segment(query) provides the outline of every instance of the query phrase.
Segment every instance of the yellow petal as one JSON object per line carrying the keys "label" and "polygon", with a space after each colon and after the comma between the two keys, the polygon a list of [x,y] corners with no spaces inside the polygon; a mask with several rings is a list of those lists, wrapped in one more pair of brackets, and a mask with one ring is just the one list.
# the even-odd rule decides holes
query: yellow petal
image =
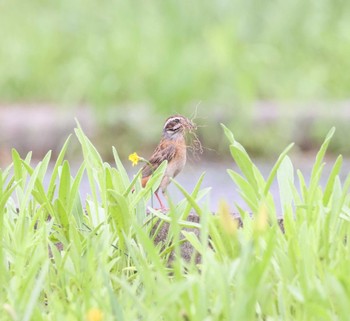
{"label": "yellow petal", "polygon": [[140,158],[137,154],[136,152],[134,153],[133,153],[129,155],[129,159],[132,163],[132,167],[133,166],[137,165],[139,160],[140,160]]}

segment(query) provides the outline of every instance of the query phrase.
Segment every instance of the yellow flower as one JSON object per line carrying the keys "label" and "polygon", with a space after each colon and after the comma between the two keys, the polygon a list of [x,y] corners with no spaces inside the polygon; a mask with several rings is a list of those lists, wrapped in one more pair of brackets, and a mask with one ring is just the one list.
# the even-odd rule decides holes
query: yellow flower
{"label": "yellow flower", "polygon": [[129,159],[132,163],[132,166],[134,166],[138,164],[138,163],[141,159],[142,158],[138,156],[136,152],[134,153],[133,153],[129,155]]}
{"label": "yellow flower", "polygon": [[103,314],[101,310],[97,308],[93,308],[89,309],[86,315],[86,319],[89,321],[102,321],[103,319]]}

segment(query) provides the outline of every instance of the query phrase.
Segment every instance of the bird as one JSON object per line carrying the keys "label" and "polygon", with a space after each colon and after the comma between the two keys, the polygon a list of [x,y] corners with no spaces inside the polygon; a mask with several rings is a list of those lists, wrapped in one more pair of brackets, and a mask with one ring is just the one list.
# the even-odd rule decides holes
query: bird
{"label": "bird", "polygon": [[157,193],[161,190],[164,196],[167,188],[172,178],[176,177],[181,172],[185,165],[187,156],[187,148],[185,138],[186,132],[190,132],[196,129],[195,125],[187,118],[181,115],[173,115],[166,119],[163,127],[161,139],[147,163],[143,167],[141,171],[142,175],[141,184],[144,188],[154,172],[165,159],[168,163],[164,175],[158,188],[154,193],[160,205],[162,211],[167,210]]}

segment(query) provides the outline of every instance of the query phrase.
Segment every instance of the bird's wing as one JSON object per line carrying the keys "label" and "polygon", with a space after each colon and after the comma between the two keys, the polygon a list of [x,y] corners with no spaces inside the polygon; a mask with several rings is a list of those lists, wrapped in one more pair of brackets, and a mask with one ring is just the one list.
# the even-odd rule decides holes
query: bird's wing
{"label": "bird's wing", "polygon": [[161,142],[156,149],[153,154],[149,161],[149,164],[146,164],[142,169],[142,178],[144,178],[152,175],[154,171],[158,168],[161,163],[166,160],[169,162],[170,160],[174,158],[176,150],[176,148],[174,144],[164,143],[166,142]]}

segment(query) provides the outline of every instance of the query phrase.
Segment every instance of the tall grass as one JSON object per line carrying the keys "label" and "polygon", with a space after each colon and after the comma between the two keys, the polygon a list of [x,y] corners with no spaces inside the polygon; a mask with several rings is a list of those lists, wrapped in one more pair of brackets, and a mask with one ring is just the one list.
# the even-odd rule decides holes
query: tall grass
{"label": "tall grass", "polygon": [[[36,165],[31,164],[31,154],[22,159],[14,149],[12,166],[0,172],[0,320],[260,320],[348,320],[349,285],[348,271],[350,255],[348,242],[350,214],[349,203],[349,177],[342,183],[338,177],[343,158],[337,159],[324,187],[320,186],[324,156],[334,131],[330,131],[316,157],[310,180],[307,184],[302,173],[295,169],[288,155],[289,146],[279,157],[268,178],[264,179],[242,145],[237,142],[229,129],[224,127],[233,159],[239,167],[239,172],[228,170],[238,191],[251,209],[253,218],[238,207],[245,228],[238,229],[230,214],[226,204],[222,203],[216,216],[197,202],[209,192],[201,189],[202,176],[191,193],[175,182],[185,198],[177,204],[170,203],[170,210],[167,216],[151,208],[147,216],[147,202],[160,181],[165,169],[165,163],[157,169],[146,188],[142,189],[137,174],[131,181],[115,149],[115,165],[104,163],[96,149],[78,125],[75,133],[82,147],[83,163],[74,176],[65,155],[70,139],[64,145],[51,174],[48,186],[43,184],[50,160],[50,153]],[[201,254],[201,262],[197,265],[194,259],[187,261],[180,257],[183,236]],[[155,244],[153,224],[155,220],[163,224],[169,223],[169,233],[161,243]],[[81,200],[79,188],[83,174],[88,175],[91,192],[85,202]],[[277,209],[269,190],[274,179],[278,180],[282,209]],[[285,233],[281,232],[276,222],[276,213],[283,213]],[[191,210],[200,216],[200,224],[185,221]],[[169,257],[171,252],[177,254],[170,264]],[[294,182],[296,175],[299,183]]]}

